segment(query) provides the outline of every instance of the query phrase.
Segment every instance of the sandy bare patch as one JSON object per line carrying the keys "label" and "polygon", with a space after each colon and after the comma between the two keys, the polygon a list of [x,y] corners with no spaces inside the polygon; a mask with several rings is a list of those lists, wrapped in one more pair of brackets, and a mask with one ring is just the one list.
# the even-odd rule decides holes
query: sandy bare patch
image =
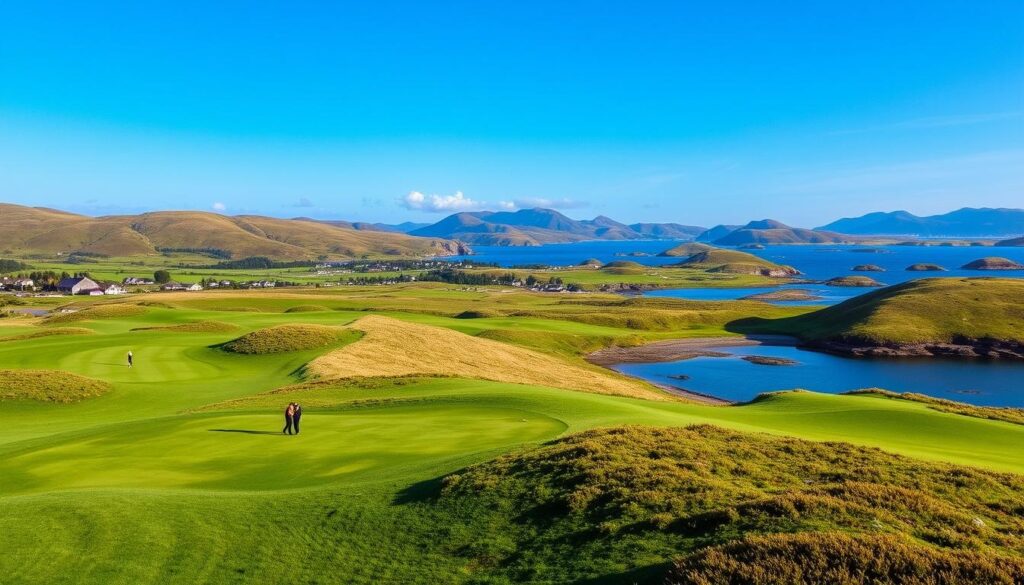
{"label": "sandy bare patch", "polygon": [[670,399],[642,382],[610,372],[605,372],[582,365],[575,365],[545,354],[487,339],[475,337],[444,328],[427,326],[374,315],[361,318],[349,327],[365,333],[362,339],[310,362],[308,370],[311,375],[323,378],[339,378],[425,374],[475,378],[495,381],[538,385],[597,393],[660,400]]}

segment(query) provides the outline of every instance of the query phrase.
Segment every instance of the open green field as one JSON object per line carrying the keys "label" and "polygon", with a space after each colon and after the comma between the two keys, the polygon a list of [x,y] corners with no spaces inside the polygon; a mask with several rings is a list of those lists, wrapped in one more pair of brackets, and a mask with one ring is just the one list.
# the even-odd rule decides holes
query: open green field
{"label": "open green field", "polygon": [[[190,283],[211,279],[238,282],[262,280],[291,282],[301,285],[335,285],[362,278],[395,278],[404,273],[398,271],[350,272],[339,274],[317,274],[313,266],[263,269],[224,269],[208,268],[223,260],[202,255],[177,252],[127,257],[81,257],[77,263],[67,263],[66,258],[40,257],[18,258],[33,270],[74,273],[87,272],[92,278],[102,281],[121,282],[128,277],[151,278],[156,270],[167,270],[175,281]],[[720,263],[692,267],[665,266],[607,267],[565,267],[528,269],[462,268],[468,274],[514,274],[523,281],[531,275],[543,283],[556,277],[587,290],[596,290],[602,287],[635,286],[646,288],[771,286],[782,283],[785,279],[771,278],[751,274],[715,272]],[[418,277],[424,273],[424,269],[410,269],[405,274]],[[757,258],[740,252],[734,253],[746,258]]]}
{"label": "open green field", "polygon": [[[840,396],[791,391],[733,407],[706,406],[663,396],[657,400],[594,393],[548,385],[410,373],[393,377],[313,377],[306,366],[318,358],[374,341],[359,330],[359,319],[369,314],[439,329],[438,338],[505,344],[563,362],[566,370],[622,382],[618,375],[587,364],[580,356],[599,347],[677,337],[725,335],[728,324],[744,317],[785,318],[807,311],[749,302],[709,303],[586,295],[569,298],[490,287],[473,289],[427,284],[346,289],[145,295],[116,300],[75,299],[77,312],[49,318],[4,319],[0,331],[0,370],[47,370],[87,377],[110,385],[104,393],[62,403],[15,397],[0,401],[0,571],[18,583],[503,583],[512,581],[614,583],[626,579],[660,582],[633,570],[667,563],[662,549],[623,537],[629,552],[613,563],[573,561],[571,578],[550,559],[513,558],[514,539],[491,514],[433,496],[441,478],[506,454],[530,453],[537,445],[590,429],[631,425],[674,427],[708,423],[736,431],[874,447],[913,465],[963,465],[998,479],[1024,473],[1024,425],[941,412],[925,404],[876,395]],[[313,348],[249,354],[226,351],[224,344],[283,325],[318,325],[340,328]],[[302,433],[282,436],[284,405],[293,400],[303,403]],[[999,555],[1018,550],[1004,540]],[[135,367],[128,369],[125,356],[134,353]],[[499,548],[503,561],[486,561]],[[474,543],[487,543],[489,552],[476,551]]]}

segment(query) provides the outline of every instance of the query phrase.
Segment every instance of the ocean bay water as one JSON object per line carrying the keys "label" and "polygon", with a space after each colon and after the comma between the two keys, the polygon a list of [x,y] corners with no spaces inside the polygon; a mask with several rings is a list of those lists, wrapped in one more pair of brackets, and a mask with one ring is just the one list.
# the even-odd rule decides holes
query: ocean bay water
{"label": "ocean bay water", "polygon": [[[794,389],[804,389],[828,393],[839,393],[859,389],[877,387],[896,392],[911,392],[978,405],[1009,407],[1024,407],[1024,363],[1007,361],[933,359],[877,359],[849,358],[787,346],[760,345],[756,346],[733,346],[708,349],[729,354],[729,357],[702,357],[675,362],[618,365],[615,369],[625,374],[736,402],[749,401],[764,392]],[[797,364],[781,366],[756,364],[743,360],[741,356],[763,356],[794,360]],[[687,376],[684,381],[672,376]]]}
{"label": "ocean bay water", "polygon": [[[857,275],[868,276],[886,285],[897,284],[918,278],[933,277],[968,277],[991,276],[1024,278],[1024,271],[981,271],[960,269],[962,265],[986,256],[1000,256],[1024,264],[1024,247],[958,246],[874,246],[825,244],[821,245],[770,245],[761,250],[743,250],[768,260],[795,267],[802,272],[804,278],[821,281],[840,276]],[[617,260],[629,260],[652,266],[679,263],[683,258],[656,255],[683,242],[670,240],[648,241],[597,241],[527,247],[477,246],[474,255],[453,258],[495,263],[501,266],[532,265],[572,266],[594,257],[605,263]],[[645,293],[649,295],[701,300],[732,300],[772,289],[762,287],[722,289],[694,288],[662,289]],[[803,284],[786,287],[809,289],[823,300],[812,302],[801,301],[787,304],[833,304],[874,289],[868,288],[842,288]],[[938,272],[913,272],[905,270],[908,266],[921,263],[936,264],[949,270]],[[873,264],[883,268],[884,272],[855,272],[852,267],[863,264]]]}

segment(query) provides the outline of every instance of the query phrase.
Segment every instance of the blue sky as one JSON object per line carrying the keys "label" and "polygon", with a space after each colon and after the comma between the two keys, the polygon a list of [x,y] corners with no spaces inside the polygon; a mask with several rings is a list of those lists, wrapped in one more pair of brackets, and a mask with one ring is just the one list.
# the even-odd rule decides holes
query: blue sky
{"label": "blue sky", "polygon": [[0,22],[0,200],[98,214],[163,209],[193,209],[376,221],[435,221],[451,210],[552,205],[577,218],[604,214],[625,221],[669,221],[707,225],[767,217],[809,226],[875,210],[905,209],[926,215],[966,206],[1024,206],[1024,2],[787,2],[751,7],[749,2],[478,2],[267,2],[23,3],[5,7]]}

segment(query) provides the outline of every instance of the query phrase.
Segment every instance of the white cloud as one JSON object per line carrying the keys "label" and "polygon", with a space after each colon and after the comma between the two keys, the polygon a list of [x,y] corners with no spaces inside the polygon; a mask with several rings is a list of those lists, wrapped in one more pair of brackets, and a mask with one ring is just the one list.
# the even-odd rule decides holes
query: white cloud
{"label": "white cloud", "polygon": [[306,197],[300,197],[297,202],[292,207],[301,208],[311,208],[316,206],[313,201]]}
{"label": "white cloud", "polygon": [[532,208],[567,209],[576,209],[589,206],[587,202],[565,198],[556,199],[540,198],[522,198],[507,202],[502,202],[510,205],[514,209]]}
{"label": "white cloud", "polygon": [[434,194],[429,196],[417,191],[411,191],[402,201],[402,205],[408,209],[420,211],[443,213],[466,211],[476,211],[484,209],[489,205],[485,202],[477,201],[465,196],[460,190],[451,195],[440,195]]}
{"label": "white cloud", "polygon": [[211,207],[214,211],[220,212],[224,212],[227,208],[225,204],[221,202],[214,202]]}
{"label": "white cloud", "polygon": [[501,200],[493,203],[485,201],[475,200],[465,196],[463,192],[457,191],[451,195],[427,195],[418,191],[413,191],[400,200],[401,205],[410,210],[441,213],[488,210],[514,211],[519,209],[532,208],[572,209],[586,207],[588,203],[570,199],[524,198],[508,200]]}

